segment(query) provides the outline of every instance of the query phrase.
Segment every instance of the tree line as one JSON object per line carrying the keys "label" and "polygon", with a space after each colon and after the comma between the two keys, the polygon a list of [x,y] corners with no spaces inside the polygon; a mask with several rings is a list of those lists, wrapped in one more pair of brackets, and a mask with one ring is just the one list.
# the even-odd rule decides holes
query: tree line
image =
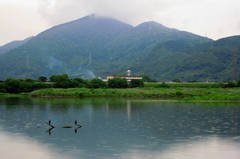
{"label": "tree line", "polygon": [[40,76],[37,80],[30,79],[26,79],[24,80],[20,79],[8,78],[7,80],[0,82],[0,92],[5,93],[16,93],[14,94],[22,93],[26,93],[31,92],[35,90],[41,89],[52,88],[129,88],[140,87],[144,87],[144,84],[142,80],[136,79],[131,80],[129,84],[126,79],[122,78],[117,78],[109,79],[108,82],[104,82],[104,81],[98,78],[95,78],[89,81],[90,80],[85,80],[81,78],[72,78],[74,79],[69,78],[67,74],[63,74],[61,75],[54,75],[50,76],[49,80],[45,77],[44,76]]}

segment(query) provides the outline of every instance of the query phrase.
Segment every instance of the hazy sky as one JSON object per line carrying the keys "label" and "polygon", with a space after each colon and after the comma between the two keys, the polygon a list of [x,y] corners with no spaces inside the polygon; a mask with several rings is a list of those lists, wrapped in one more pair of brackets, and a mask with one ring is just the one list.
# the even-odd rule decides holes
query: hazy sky
{"label": "hazy sky", "polygon": [[229,36],[240,35],[240,0],[0,0],[0,46],[5,44],[14,40],[22,40],[29,36],[36,35],[49,28],[56,25],[74,20],[93,13],[102,16],[107,16],[115,18],[121,21],[135,26],[143,22],[152,20],[162,24],[167,27],[173,28],[190,32],[203,36],[206,36],[215,40]]}

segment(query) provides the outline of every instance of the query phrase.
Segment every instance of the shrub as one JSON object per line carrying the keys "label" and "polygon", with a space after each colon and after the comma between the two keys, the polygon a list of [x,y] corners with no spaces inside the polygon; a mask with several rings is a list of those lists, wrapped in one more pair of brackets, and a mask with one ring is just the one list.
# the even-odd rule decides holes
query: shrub
{"label": "shrub", "polygon": [[227,87],[236,87],[237,85],[235,82],[231,81],[229,81],[227,85]]}
{"label": "shrub", "polygon": [[8,93],[19,93],[20,82],[21,81],[16,79],[10,78],[8,78],[5,82],[5,88]]}
{"label": "shrub", "polygon": [[183,96],[183,93],[181,91],[177,91],[176,94],[176,96]]}
{"label": "shrub", "polygon": [[92,88],[106,88],[107,86],[107,84],[105,82],[98,78],[95,78],[90,81],[92,85]]}
{"label": "shrub", "polygon": [[126,79],[124,78],[112,78],[114,79],[109,79],[108,82],[108,87],[111,88],[128,88],[129,87]]}
{"label": "shrub", "polygon": [[140,87],[144,87],[144,84],[142,80],[136,79],[132,79],[130,82],[130,86],[131,88]]}
{"label": "shrub", "polygon": [[172,82],[178,82],[176,83],[182,82],[178,79],[173,79]]}
{"label": "shrub", "polygon": [[154,87],[157,88],[170,88],[170,86],[163,82],[163,83],[156,86]]}

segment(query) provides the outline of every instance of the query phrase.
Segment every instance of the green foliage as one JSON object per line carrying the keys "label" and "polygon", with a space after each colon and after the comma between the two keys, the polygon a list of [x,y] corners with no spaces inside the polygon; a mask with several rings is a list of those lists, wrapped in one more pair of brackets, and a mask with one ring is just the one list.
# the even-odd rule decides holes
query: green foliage
{"label": "green foliage", "polygon": [[7,92],[5,88],[4,83],[0,83],[0,92],[5,93]]}
{"label": "green foliage", "polygon": [[107,86],[106,82],[104,82],[100,79],[99,78],[95,78],[91,80],[92,88],[106,88]]}
{"label": "green foliage", "polygon": [[33,87],[35,91],[36,90],[41,89],[53,87],[51,86],[53,85],[41,82],[36,82],[38,83],[35,83]]}
{"label": "green foliage", "polygon": [[191,83],[198,82],[197,80],[189,80],[191,81],[187,81]]}
{"label": "green foliage", "polygon": [[136,79],[132,79],[130,82],[130,88],[140,87],[144,87],[144,84],[142,80]]}
{"label": "green foliage", "polygon": [[172,82],[178,82],[176,83],[182,82],[178,79],[173,79]]}
{"label": "green foliage", "polygon": [[28,78],[23,81],[30,82],[34,82],[34,80],[29,78]]}
{"label": "green foliage", "polygon": [[146,75],[141,75],[142,77],[142,81],[145,82],[157,82],[157,81],[152,79]]}
{"label": "green foliage", "polygon": [[8,78],[5,82],[5,88],[8,93],[19,93],[20,82],[21,81],[16,79],[10,78]]}
{"label": "green foliage", "polygon": [[42,82],[46,82],[47,81],[47,77],[43,76],[41,76],[37,79]]}
{"label": "green foliage", "polygon": [[63,74],[61,75],[53,75],[50,77],[50,81],[53,82],[54,82],[54,87],[57,88],[69,88],[73,87],[71,80],[68,76],[67,74]]}
{"label": "green foliage", "polygon": [[69,78],[67,74],[63,74],[61,75],[54,75],[50,76],[50,81],[53,82],[59,82],[69,80]]}
{"label": "green foliage", "polygon": [[176,96],[183,96],[183,92],[179,91],[177,91],[176,94]]}
{"label": "green foliage", "polygon": [[34,90],[34,82],[30,81],[31,82],[25,81],[21,81],[20,84],[18,92],[22,92],[26,93],[30,92]]}
{"label": "green foliage", "polygon": [[[42,75],[48,77],[54,74],[62,74],[67,72],[70,77],[80,77],[86,79],[90,79],[95,76],[88,72],[93,72],[98,76],[105,76],[110,74],[121,73],[126,69],[130,69],[134,68],[134,73],[139,74],[146,74],[152,78],[167,77],[163,73],[174,67],[181,60],[186,57],[186,49],[200,43],[211,41],[210,39],[174,29],[167,28],[162,25],[155,22],[151,22],[151,29],[149,29],[149,23],[143,23],[135,27],[110,18],[96,18],[92,16],[87,16],[80,19],[67,23],[56,26],[41,33],[36,36],[23,45],[0,56],[0,79],[5,79],[9,77],[19,78],[23,79],[28,78],[32,78],[36,79]],[[88,65],[88,60],[90,51],[92,55],[92,64]]]}
{"label": "green foliage", "polygon": [[240,87],[240,79],[238,80],[237,80],[236,84],[237,82],[237,87]]}
{"label": "green foliage", "polygon": [[72,80],[72,84],[74,87],[81,88],[87,87],[86,81],[84,79],[80,78],[75,78]]}
{"label": "green foliage", "polygon": [[236,87],[237,85],[238,84],[232,81],[229,81],[227,85],[225,86],[230,87]]}
{"label": "green foliage", "polygon": [[124,78],[112,78],[114,79],[109,79],[108,82],[108,87],[111,88],[128,88],[129,87],[126,79]]}
{"label": "green foliage", "polygon": [[169,88],[171,87],[167,84],[163,82],[163,83],[156,86],[154,87],[157,88]]}

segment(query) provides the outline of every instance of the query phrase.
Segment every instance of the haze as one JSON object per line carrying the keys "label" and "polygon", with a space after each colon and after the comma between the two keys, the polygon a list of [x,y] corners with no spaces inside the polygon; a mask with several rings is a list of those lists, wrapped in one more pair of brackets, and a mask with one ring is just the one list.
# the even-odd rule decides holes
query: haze
{"label": "haze", "polygon": [[0,0],[0,46],[5,44],[14,40],[22,40],[30,36],[39,34],[41,32],[53,26],[80,18],[90,14],[95,13],[99,16],[104,16],[111,17],[132,25],[135,26],[143,22],[152,20],[162,24],[167,27],[173,28],[190,32],[216,40],[221,38],[240,34],[240,0],[230,0],[226,1],[220,0],[145,0],[117,0],[66,0]]}

